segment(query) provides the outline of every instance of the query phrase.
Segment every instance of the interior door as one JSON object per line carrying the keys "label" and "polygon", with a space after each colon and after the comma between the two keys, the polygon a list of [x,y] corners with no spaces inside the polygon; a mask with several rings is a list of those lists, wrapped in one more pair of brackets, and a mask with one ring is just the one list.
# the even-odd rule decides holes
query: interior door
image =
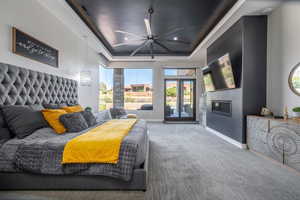
{"label": "interior door", "polygon": [[165,81],[165,107],[164,111],[165,115],[165,121],[194,121],[195,119],[195,110],[196,112],[195,103],[196,92],[195,87],[195,80],[193,79],[168,79],[166,80]]}

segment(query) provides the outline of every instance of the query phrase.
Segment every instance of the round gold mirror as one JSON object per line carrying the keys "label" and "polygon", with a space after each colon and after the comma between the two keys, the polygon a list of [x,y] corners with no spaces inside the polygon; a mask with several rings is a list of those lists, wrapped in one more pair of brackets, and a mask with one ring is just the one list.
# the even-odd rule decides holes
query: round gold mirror
{"label": "round gold mirror", "polygon": [[299,96],[300,96],[300,63],[298,64],[294,67],[290,73],[289,78],[289,86],[292,91]]}

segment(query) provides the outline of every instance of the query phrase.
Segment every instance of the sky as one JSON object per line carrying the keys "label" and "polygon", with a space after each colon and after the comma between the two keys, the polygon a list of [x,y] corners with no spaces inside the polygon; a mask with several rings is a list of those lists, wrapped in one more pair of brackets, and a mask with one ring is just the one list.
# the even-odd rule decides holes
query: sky
{"label": "sky", "polygon": [[[132,84],[152,84],[152,69],[124,69],[124,78],[125,86]],[[102,82],[106,83],[109,89],[112,88],[113,84],[113,70],[102,67],[100,67],[100,82]]]}

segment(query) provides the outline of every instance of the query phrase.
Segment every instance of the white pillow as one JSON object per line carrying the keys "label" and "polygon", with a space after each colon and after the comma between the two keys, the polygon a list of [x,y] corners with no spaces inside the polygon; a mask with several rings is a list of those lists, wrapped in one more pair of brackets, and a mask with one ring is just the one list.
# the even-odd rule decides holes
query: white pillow
{"label": "white pillow", "polygon": [[112,119],[110,113],[110,111],[108,110],[103,110],[105,111],[101,111],[97,113],[95,113],[95,115],[97,122],[106,121],[110,120]]}

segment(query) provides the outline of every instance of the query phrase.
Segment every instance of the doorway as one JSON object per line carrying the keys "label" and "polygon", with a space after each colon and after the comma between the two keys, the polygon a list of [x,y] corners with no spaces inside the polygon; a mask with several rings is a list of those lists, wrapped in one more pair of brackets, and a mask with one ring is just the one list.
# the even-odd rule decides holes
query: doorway
{"label": "doorway", "polygon": [[164,90],[165,92],[164,97],[165,101],[164,110],[164,117],[165,121],[196,121],[196,108],[195,104],[196,100],[196,79],[165,79],[165,85]]}

